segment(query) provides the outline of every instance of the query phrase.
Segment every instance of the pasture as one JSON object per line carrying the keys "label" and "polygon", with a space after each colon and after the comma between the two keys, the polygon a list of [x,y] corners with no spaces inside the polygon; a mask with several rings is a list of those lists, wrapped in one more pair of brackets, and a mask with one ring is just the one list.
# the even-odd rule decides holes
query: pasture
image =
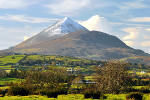
{"label": "pasture", "polygon": [[[31,96],[10,96],[0,97],[0,100],[126,100],[126,94],[112,95],[114,94],[106,94],[107,98],[108,99],[84,99],[84,95],[80,94],[70,94],[66,95],[59,95],[58,98],[48,98],[45,96],[29,95]],[[150,100],[150,94],[145,94],[143,98],[143,100]]]}

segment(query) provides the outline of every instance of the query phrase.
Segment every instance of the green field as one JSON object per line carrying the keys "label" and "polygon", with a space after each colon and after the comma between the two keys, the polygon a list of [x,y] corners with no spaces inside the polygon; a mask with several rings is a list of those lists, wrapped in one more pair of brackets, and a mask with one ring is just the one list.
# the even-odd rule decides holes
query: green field
{"label": "green field", "polygon": [[80,61],[85,62],[89,63],[91,61],[86,59],[81,59],[73,57],[59,56],[50,56],[46,55],[48,56],[40,55],[28,55],[25,60],[54,60],[54,59],[58,61],[67,61],[65,62],[69,61],[76,62],[82,62]]}
{"label": "green field", "polygon": [[78,63],[82,65],[83,66],[74,66],[79,69],[79,68],[88,67],[83,65],[89,63],[92,63],[91,60],[83,59],[81,59],[73,57],[57,56],[50,55],[52,56],[46,55],[9,55],[7,56],[0,56],[0,69],[5,70],[8,72],[12,69],[16,69],[17,68],[26,70],[34,68],[41,68],[42,65],[47,63],[49,65],[48,67],[54,66],[57,67],[61,66],[62,67],[72,67],[72,64],[76,64]]}
{"label": "green field", "polygon": [[3,85],[11,83],[18,83],[22,81],[23,81],[23,79],[13,78],[0,78],[0,85]]}
{"label": "green field", "polygon": [[0,59],[0,66],[3,66],[7,64],[15,64],[19,62],[25,55],[12,55],[10,56],[1,56]]}
{"label": "green field", "polygon": [[0,56],[0,69],[9,70],[14,69],[10,67],[13,65],[16,65],[19,61],[25,57],[25,55],[12,55],[8,56]]}
{"label": "green field", "polygon": [[[109,94],[105,95],[108,96],[107,99],[84,99],[84,96],[81,94],[70,94],[66,95],[60,95],[56,98],[48,98],[45,96],[38,96],[34,95],[26,96],[10,96],[0,97],[0,100],[126,100],[126,94],[122,94],[116,95]],[[150,99],[150,95],[146,94],[148,95],[144,95],[143,100],[150,100],[149,97]]]}

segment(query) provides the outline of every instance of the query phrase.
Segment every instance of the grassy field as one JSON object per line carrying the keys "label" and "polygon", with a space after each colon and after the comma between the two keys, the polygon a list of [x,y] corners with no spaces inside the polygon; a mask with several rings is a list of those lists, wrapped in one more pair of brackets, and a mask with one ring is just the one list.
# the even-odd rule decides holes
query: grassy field
{"label": "grassy field", "polygon": [[58,56],[50,56],[36,55],[28,55],[25,60],[45,60],[43,59],[47,60],[51,60],[54,59],[58,61],[67,61],[78,62],[82,62],[80,61],[85,62],[90,62],[90,60],[85,59],[81,59],[72,57]]}
{"label": "grassy field", "polygon": [[22,59],[26,56],[24,55],[12,55],[8,56],[0,56],[0,69],[11,71],[9,70],[14,69],[12,68],[11,67],[11,66],[16,64]]}
{"label": "grassy field", "polygon": [[18,83],[24,80],[16,78],[0,78],[0,85],[5,85],[7,83]]}
{"label": "grassy field", "polygon": [[4,66],[6,64],[11,64],[9,63],[14,64],[18,63],[18,61],[19,61],[26,55],[12,55],[10,56],[6,56],[2,57],[4,56],[0,57],[0,66]]}
{"label": "grassy field", "polygon": [[[126,94],[112,95],[114,94],[107,94],[108,98],[107,96],[107,99],[84,99],[84,96],[81,94],[70,94],[66,95],[59,95],[58,98],[48,98],[45,96],[38,96],[34,95],[28,96],[10,96],[0,97],[0,100],[126,100]],[[143,100],[150,100],[150,94],[148,95],[149,94],[145,95],[144,94]]]}
{"label": "grassy field", "polygon": [[142,76],[150,76],[150,73],[145,72],[145,73],[140,72],[136,72],[137,75]]}
{"label": "grassy field", "polygon": [[[45,63],[44,61],[55,60],[57,62],[63,62],[63,66],[61,63],[61,67],[64,66],[71,67],[70,63],[68,62],[77,62],[82,63],[80,62],[85,63],[91,63],[91,61],[86,59],[82,59],[71,57],[59,56],[55,56],[51,55],[51,56],[46,55],[48,56],[44,55],[46,56],[42,55],[11,55],[7,56],[0,56],[0,69],[2,69],[8,71],[8,72],[12,69],[15,69],[16,66],[18,67],[18,65],[19,61],[28,62],[32,61],[34,62],[33,65],[28,66],[27,64],[27,66],[25,65],[21,66],[20,64],[19,67],[22,69],[29,69],[37,67],[38,67],[40,66],[35,66],[35,62],[42,61],[44,63]],[[13,68],[12,68],[13,64],[15,67]],[[54,63],[57,64],[54,66],[58,66],[58,64]],[[40,65],[39,62],[38,65]]]}
{"label": "grassy field", "polygon": [[134,90],[135,89],[147,88],[149,86],[133,86]]}
{"label": "grassy field", "polygon": [[4,97],[0,97],[0,100],[58,100],[53,98],[48,98],[45,96],[6,96]]}

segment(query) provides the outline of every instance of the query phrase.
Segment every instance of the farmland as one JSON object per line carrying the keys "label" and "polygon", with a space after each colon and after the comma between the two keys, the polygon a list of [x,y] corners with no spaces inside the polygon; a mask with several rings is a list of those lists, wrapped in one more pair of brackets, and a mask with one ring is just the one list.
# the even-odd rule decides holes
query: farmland
{"label": "farmland", "polygon": [[[58,98],[48,98],[45,96],[39,96],[35,95],[25,96],[19,97],[21,96],[12,96],[0,97],[0,100],[94,100],[92,99],[84,99],[84,96],[81,94],[72,94],[68,95],[59,95]],[[111,94],[105,94],[109,97],[106,99],[99,99],[102,100],[126,100],[126,94],[113,95]],[[143,100],[149,100],[150,96],[150,95],[146,95],[148,94],[144,95]]]}
{"label": "farmland", "polygon": [[[113,76],[121,78],[120,76],[129,74],[132,79],[132,81],[134,85],[130,86],[129,85],[130,91],[131,92],[127,92],[126,90],[119,90],[117,87],[114,89],[110,86],[108,90],[106,89],[101,90],[102,93],[98,94],[99,95],[103,95],[99,98],[101,99],[108,100],[125,100],[127,95],[129,95],[133,92],[138,93],[142,93],[143,97],[143,100],[149,100],[150,96],[149,94],[150,88],[150,67],[146,65],[134,64],[127,64],[128,68],[127,73],[124,73],[122,67],[119,66],[125,66],[121,64],[107,64],[107,62],[101,61],[97,61],[93,60],[83,59],[72,57],[48,55],[9,55],[7,56],[1,56],[0,59],[0,93],[2,93],[2,91],[8,91],[8,93],[6,93],[4,97],[0,97],[0,100],[93,100],[92,97],[93,96],[85,98],[85,93],[90,91],[86,88],[88,88],[88,84],[95,85],[91,88],[88,89],[93,89],[94,89],[96,82],[94,81],[100,82],[106,74],[107,79],[107,75],[110,76],[114,79],[113,80],[117,79],[112,77]],[[22,89],[28,93],[24,95],[24,91],[23,94],[14,94],[17,92],[13,92],[19,90],[21,93]],[[59,91],[58,92],[58,96],[54,97],[51,93]],[[104,67],[104,69],[103,69],[99,69],[104,71],[103,73],[100,71],[101,74],[99,74],[98,69]],[[97,76],[98,76],[102,75],[101,80],[97,81]],[[105,67],[106,65],[111,67],[109,69],[105,69]],[[118,89],[116,93],[115,89]],[[107,83],[107,81],[102,81]],[[51,87],[56,87],[58,88],[53,88]],[[109,90],[113,92],[110,93]],[[112,70],[108,70],[111,69],[112,67]],[[123,88],[122,85],[121,88]],[[119,74],[121,75],[116,75]],[[126,82],[128,81],[123,81]],[[89,90],[92,91],[94,90]]]}

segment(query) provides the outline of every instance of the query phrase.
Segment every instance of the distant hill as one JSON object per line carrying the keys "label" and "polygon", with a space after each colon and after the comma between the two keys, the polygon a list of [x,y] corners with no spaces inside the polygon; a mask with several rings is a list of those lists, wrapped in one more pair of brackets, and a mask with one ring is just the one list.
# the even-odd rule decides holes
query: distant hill
{"label": "distant hill", "polygon": [[150,57],[146,56],[138,56],[134,57],[128,57],[120,59],[121,62],[125,62],[135,64],[141,64],[150,65]]}
{"label": "distant hill", "polygon": [[119,59],[129,57],[146,56],[150,56],[150,55],[146,53],[141,50],[137,50],[132,48],[128,46],[118,38],[115,36],[110,35],[102,32],[94,31],[90,31],[76,22],[72,20],[69,18],[64,18],[53,25],[27,40],[17,45],[10,49],[2,51],[8,52],[21,53],[27,53],[31,54],[33,53],[49,55],[55,55],[70,56],[79,57],[97,60],[102,60]]}

